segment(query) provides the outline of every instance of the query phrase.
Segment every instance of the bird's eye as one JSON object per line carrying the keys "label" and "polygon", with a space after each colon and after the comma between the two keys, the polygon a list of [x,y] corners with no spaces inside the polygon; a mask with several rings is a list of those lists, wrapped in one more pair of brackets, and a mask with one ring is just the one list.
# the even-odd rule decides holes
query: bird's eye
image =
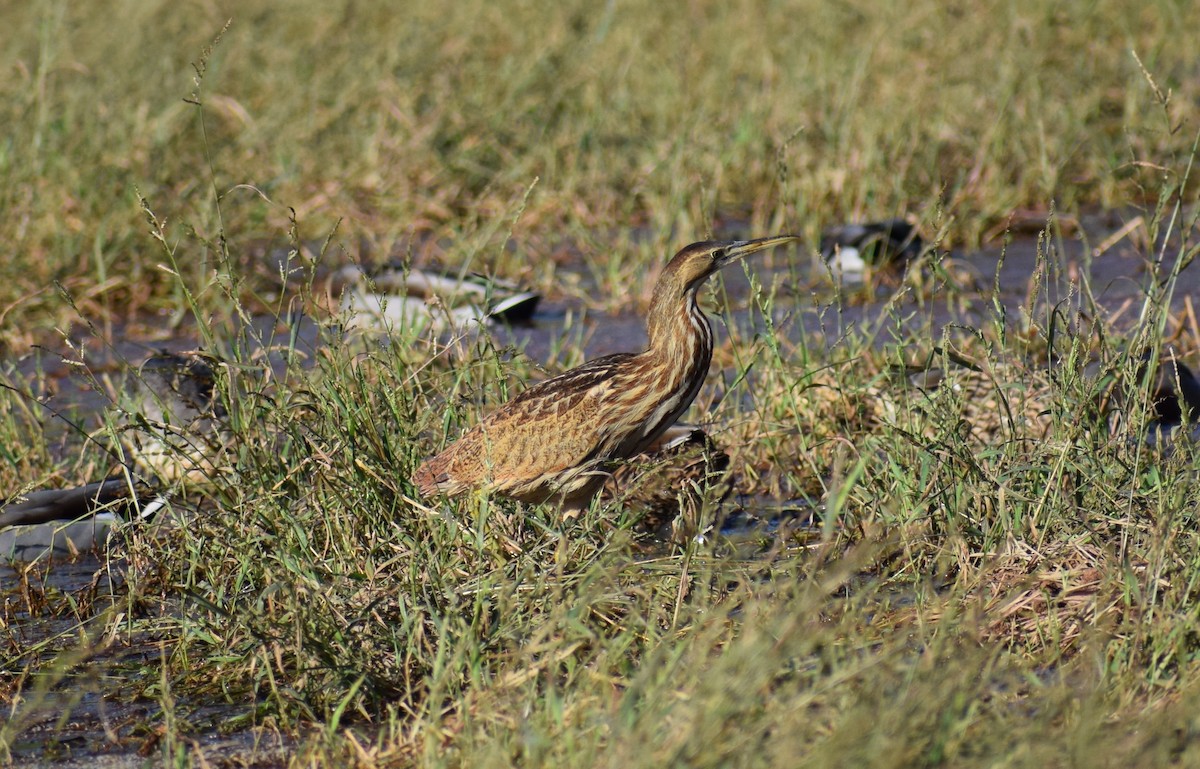
{"label": "bird's eye", "polygon": [[711,257],[714,261],[719,261],[723,259],[726,255],[726,249],[721,248],[712,252]]}

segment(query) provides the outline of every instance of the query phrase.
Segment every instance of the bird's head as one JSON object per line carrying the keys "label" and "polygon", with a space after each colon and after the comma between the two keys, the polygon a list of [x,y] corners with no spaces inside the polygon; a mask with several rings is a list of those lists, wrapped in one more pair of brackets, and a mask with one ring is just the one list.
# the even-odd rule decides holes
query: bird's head
{"label": "bird's head", "polygon": [[797,236],[782,235],[743,241],[706,241],[690,244],[679,251],[671,260],[660,277],[656,293],[666,291],[668,295],[682,296],[697,289],[708,277],[728,265],[756,252],[797,240]]}

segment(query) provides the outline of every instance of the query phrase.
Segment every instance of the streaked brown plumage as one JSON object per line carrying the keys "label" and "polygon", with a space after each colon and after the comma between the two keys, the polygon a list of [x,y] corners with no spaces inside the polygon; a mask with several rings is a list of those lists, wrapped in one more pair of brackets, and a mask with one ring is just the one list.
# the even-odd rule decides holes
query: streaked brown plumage
{"label": "streaked brown plumage", "polygon": [[696,302],[697,291],[711,274],[747,255],[795,240],[795,236],[778,236],[746,241],[706,241],[685,246],[668,264],[656,283],[647,319],[648,347],[640,353],[619,353],[594,360],[526,389],[415,471],[413,480],[424,497],[438,492],[452,496],[483,488],[527,503],[555,502],[569,512],[585,507],[602,486],[615,461],[632,457],[654,442],[692,403],[707,374],[712,354],[712,329]]}

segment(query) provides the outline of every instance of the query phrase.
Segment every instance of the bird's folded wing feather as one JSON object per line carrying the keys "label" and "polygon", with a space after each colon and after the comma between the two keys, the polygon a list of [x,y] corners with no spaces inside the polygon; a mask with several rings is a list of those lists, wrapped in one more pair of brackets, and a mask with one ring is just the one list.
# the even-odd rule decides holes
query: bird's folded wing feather
{"label": "bird's folded wing feather", "polygon": [[596,359],[527,389],[465,434],[455,446],[454,455],[446,468],[448,479],[462,483],[479,482],[489,478],[496,490],[530,481],[534,475],[550,475],[581,465],[604,451],[606,430],[606,407],[618,390],[613,381],[622,363],[634,357],[629,352]]}

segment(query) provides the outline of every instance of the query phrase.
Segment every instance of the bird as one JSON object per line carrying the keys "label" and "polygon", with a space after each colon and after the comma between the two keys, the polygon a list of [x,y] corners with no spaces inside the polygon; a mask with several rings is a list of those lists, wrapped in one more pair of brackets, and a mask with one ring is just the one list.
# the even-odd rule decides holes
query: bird
{"label": "bird", "polygon": [[514,284],[475,273],[459,274],[431,269],[417,269],[405,264],[393,262],[369,273],[356,264],[338,270],[337,277],[343,284],[342,308],[347,314],[347,330],[394,332],[403,329],[412,329],[434,333],[471,331],[484,324],[518,324],[530,322],[540,300],[540,294],[522,290]]}
{"label": "bird", "polygon": [[1177,435],[1196,443],[1200,436],[1200,383],[1190,368],[1177,358],[1173,351],[1168,351],[1159,356],[1149,378],[1146,369],[1150,366],[1149,355],[1137,373],[1137,382],[1149,382],[1150,387],[1149,418],[1146,435],[1146,444],[1155,447],[1167,447]]}
{"label": "bird", "polygon": [[528,388],[467,431],[458,440],[417,468],[411,478],[421,496],[459,496],[474,490],[493,492],[528,504],[553,503],[569,518],[586,508],[619,461],[633,457],[652,445],[690,406],[707,376],[713,349],[712,326],[697,304],[697,292],[711,275],[751,254],[798,240],[794,235],[780,235],[750,240],[697,242],[684,247],[669,261],[656,282],[647,316],[648,347],[639,353],[620,353],[598,358]]}
{"label": "bird", "polygon": [[139,475],[161,487],[182,482],[205,485],[211,481],[223,461],[221,457],[228,414],[216,391],[215,358],[198,352],[170,353],[165,351],[151,356],[139,367],[135,381],[135,428],[127,433],[127,448]]}
{"label": "bird", "polygon": [[215,388],[215,373],[207,357],[195,352],[178,354],[163,352],[149,357],[137,370],[132,400],[123,410],[129,424],[121,430],[126,472],[71,488],[34,490],[13,495],[0,503],[0,560],[36,560],[51,554],[83,552],[102,549],[109,540],[113,526],[121,519],[146,519],[159,514],[178,490],[208,484],[226,461],[223,455],[227,414]]}
{"label": "bird", "polygon": [[866,270],[873,267],[883,267],[890,264],[902,265],[916,258],[923,248],[923,242],[915,226],[904,218],[898,218],[884,221],[839,225],[822,232],[819,249],[834,271],[848,277],[860,279]]}

